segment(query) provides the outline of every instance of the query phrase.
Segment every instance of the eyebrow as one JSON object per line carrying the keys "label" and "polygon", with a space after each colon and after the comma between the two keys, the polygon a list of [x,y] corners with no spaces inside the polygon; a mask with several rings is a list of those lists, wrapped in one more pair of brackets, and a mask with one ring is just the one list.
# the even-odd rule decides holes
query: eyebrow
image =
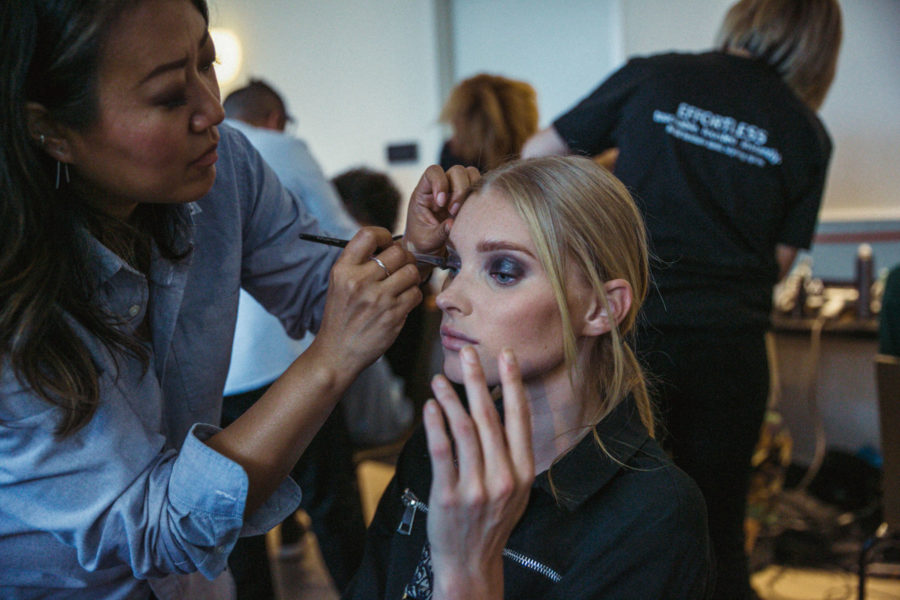
{"label": "eyebrow", "polygon": [[[189,59],[185,57],[180,59],[159,65],[150,71],[145,77],[141,79],[138,86],[157,76],[166,72],[183,69]],[[210,38],[208,29],[204,29],[204,33],[199,42],[198,48],[202,48]]]}
{"label": "eyebrow", "polygon": [[481,242],[477,246],[477,251],[482,252],[502,251],[502,250],[519,252],[533,257],[533,253],[523,246],[511,242],[486,240]]}

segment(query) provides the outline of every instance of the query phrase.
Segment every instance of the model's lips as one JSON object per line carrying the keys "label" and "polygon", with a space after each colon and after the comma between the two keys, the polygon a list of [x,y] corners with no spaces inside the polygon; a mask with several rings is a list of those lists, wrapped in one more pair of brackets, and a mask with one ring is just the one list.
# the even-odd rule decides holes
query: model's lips
{"label": "model's lips", "polygon": [[191,165],[203,167],[206,166],[210,166],[216,163],[218,159],[217,149],[218,145],[217,143],[212,145],[198,158],[193,161]]}
{"label": "model's lips", "polygon": [[478,345],[478,341],[469,337],[446,326],[442,326],[440,329],[440,334],[442,346],[446,349],[454,351],[460,351],[464,346],[471,345]]}

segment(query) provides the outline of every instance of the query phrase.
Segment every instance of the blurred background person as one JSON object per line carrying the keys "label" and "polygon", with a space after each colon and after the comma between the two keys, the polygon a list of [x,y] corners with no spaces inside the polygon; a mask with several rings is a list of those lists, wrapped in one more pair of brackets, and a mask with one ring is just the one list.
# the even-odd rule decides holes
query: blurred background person
{"label": "blurred background person", "polygon": [[[353,456],[355,445],[346,421],[343,405],[350,399],[359,414],[369,407],[377,414],[378,408],[387,405],[397,408],[391,415],[393,428],[403,431],[411,425],[413,414],[412,406],[404,396],[402,382],[393,375],[382,356],[353,383],[301,457],[290,474],[302,489],[301,508],[308,514],[327,568],[337,588],[342,589],[361,560],[365,528]],[[323,230],[334,236],[349,238],[361,227],[345,210],[342,201],[303,141],[284,130],[290,119],[283,99],[271,86],[260,80],[251,80],[248,85],[229,94],[224,101],[227,123],[243,133],[271,166],[287,189],[318,221]],[[223,424],[231,423],[260,398],[270,385],[313,341],[311,333],[298,340],[289,337],[278,319],[269,313],[245,291],[241,290],[231,364],[225,386],[223,409]],[[237,584],[239,597],[248,599],[273,598],[274,592],[264,536],[241,538],[228,560]],[[301,552],[304,531],[293,517],[281,524],[282,553]],[[377,421],[362,424],[362,430],[373,429]],[[379,441],[378,432],[374,431],[366,440]]]}
{"label": "blurred background person", "polygon": [[[437,336],[437,324],[439,317],[430,288],[423,286],[424,300],[411,311],[395,343],[386,351],[384,358],[389,364],[391,373],[404,381],[405,396],[414,402],[416,413],[430,394],[429,381],[432,373],[429,367],[432,349]],[[365,167],[349,169],[331,179],[349,214],[361,225],[377,225],[393,231],[398,215],[401,193],[388,174]],[[344,401],[344,409],[348,417],[348,422],[355,439],[364,444],[382,444],[398,439],[397,419],[379,418],[364,406]],[[364,437],[363,429],[378,438]],[[396,401],[393,395],[384,402]],[[377,418],[378,423],[370,422]]]}
{"label": "blurred background person", "polygon": [[347,212],[361,225],[376,225],[394,232],[400,204],[401,193],[388,174],[365,167],[358,167],[344,172],[334,177],[332,182]]}
{"label": "blurred background person", "polygon": [[339,197],[304,140],[286,131],[287,125],[295,121],[287,111],[285,103],[279,93],[266,82],[258,79],[251,79],[247,85],[231,92],[223,102],[229,124],[243,133],[260,152],[263,157],[276,173],[284,186],[298,197],[317,219],[322,227],[337,236],[350,237],[359,229],[359,225],[345,211]]}
{"label": "blurred background person", "polygon": [[900,356],[900,263],[891,269],[886,279],[882,299],[881,311],[879,317],[879,353],[896,356]]}
{"label": "blurred background person", "polygon": [[452,126],[453,136],[446,141],[441,150],[440,165],[446,169],[454,165],[474,166],[483,172],[494,168],[507,161],[518,158],[524,142],[538,130],[538,109],[536,92],[530,84],[497,75],[480,74],[457,83],[453,89],[440,114],[440,120]]}
{"label": "blurred background person", "polygon": [[674,460],[698,482],[706,498],[718,569],[716,598],[735,600],[753,597],[744,547],[744,524],[752,454],[758,439],[769,392],[769,374],[764,335],[770,324],[773,285],[788,272],[799,248],[810,248],[832,153],[832,142],[817,114],[833,81],[842,34],[842,18],[837,0],[741,0],[728,9],[713,51],[695,54],[671,53],[631,59],[587,97],[526,143],[523,155],[582,153],[593,157],[613,147],[619,150],[613,170],[633,193],[645,217],[653,250],[655,291],[648,298],[636,348],[655,382],[655,398]]}

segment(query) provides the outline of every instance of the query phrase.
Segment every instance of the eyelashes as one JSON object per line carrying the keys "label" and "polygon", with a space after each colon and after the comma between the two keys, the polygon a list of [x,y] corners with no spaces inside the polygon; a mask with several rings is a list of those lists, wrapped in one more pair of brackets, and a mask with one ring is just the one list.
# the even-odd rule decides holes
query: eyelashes
{"label": "eyelashes", "polygon": [[516,282],[524,276],[525,270],[519,261],[509,256],[500,256],[498,257],[489,259],[489,263],[488,270],[491,277],[496,281],[502,285],[509,285]]}
{"label": "eyelashes", "polygon": [[[493,255],[485,258],[484,265],[484,270],[490,278],[500,285],[505,286],[511,285],[516,283],[526,275],[526,270],[523,264],[518,259],[508,255]],[[450,250],[446,262],[446,268],[448,271],[448,276],[452,278],[457,276],[461,267],[461,261],[459,255]]]}

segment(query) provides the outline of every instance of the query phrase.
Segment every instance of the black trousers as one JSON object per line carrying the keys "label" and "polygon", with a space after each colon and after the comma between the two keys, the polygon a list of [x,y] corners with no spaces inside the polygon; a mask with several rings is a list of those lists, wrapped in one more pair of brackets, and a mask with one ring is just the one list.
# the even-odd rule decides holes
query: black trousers
{"label": "black trousers", "polygon": [[636,347],[652,386],[651,395],[655,402],[662,427],[657,435],[676,463],[696,481],[705,496],[717,573],[715,599],[739,600],[755,597],[749,583],[748,561],[744,549],[744,528],[752,453],[758,440],[766,409],[769,387],[769,374],[764,333],[709,333],[677,332],[647,328],[639,334]]}
{"label": "black trousers", "polygon": [[[301,506],[309,515],[327,568],[338,589],[343,590],[361,562],[365,537],[365,527],[353,456],[353,448],[339,403],[292,470],[291,476],[302,490]],[[265,543],[265,536],[253,536],[239,539],[228,561],[235,580],[238,600],[259,600],[274,599],[274,591]],[[226,426],[235,420],[263,395],[268,386],[256,390],[224,397],[222,425]],[[284,529],[291,530],[291,523],[287,520]]]}

